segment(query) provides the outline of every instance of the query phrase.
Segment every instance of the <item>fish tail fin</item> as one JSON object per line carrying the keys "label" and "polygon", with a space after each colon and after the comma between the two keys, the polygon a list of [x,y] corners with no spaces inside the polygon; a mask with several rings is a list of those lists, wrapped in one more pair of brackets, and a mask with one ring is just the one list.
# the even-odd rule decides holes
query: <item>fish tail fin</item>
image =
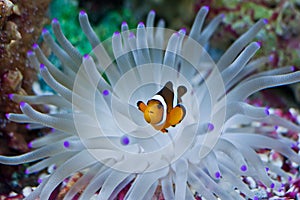
{"label": "fish tail fin", "polygon": [[181,122],[185,116],[186,115],[186,111],[185,107],[179,104],[171,110],[169,114],[170,118],[169,116],[168,122],[170,125],[174,127],[175,126]]}

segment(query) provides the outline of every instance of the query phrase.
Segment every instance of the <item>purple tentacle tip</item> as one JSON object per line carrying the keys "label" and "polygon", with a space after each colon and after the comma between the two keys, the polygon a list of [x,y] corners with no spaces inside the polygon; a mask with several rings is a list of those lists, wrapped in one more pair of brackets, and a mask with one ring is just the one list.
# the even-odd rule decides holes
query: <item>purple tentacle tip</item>
{"label": "purple tentacle tip", "polygon": [[84,59],[88,59],[89,58],[89,54],[85,54],[83,57]]}
{"label": "purple tentacle tip", "polygon": [[42,179],[40,178],[39,177],[37,181],[40,185],[42,183]]}
{"label": "purple tentacle tip", "polygon": [[266,115],[270,115],[269,107],[266,107],[264,112],[265,112]]}
{"label": "purple tentacle tip", "polygon": [[291,66],[290,68],[291,72],[297,71],[296,70],[295,66]]}
{"label": "purple tentacle tip", "polygon": [[269,169],[267,166],[265,169],[268,173]]}
{"label": "purple tentacle tip", "polygon": [[45,66],[42,62],[40,65],[40,70],[44,70],[45,68]]}
{"label": "purple tentacle tip", "polygon": [[30,148],[31,150],[32,146],[32,142],[29,142],[28,144],[28,148]]}
{"label": "purple tentacle tip", "polygon": [[78,13],[81,15],[85,15],[87,13],[83,10],[82,10]]}
{"label": "purple tentacle tip", "polygon": [[202,8],[208,11],[209,11],[209,6],[203,6]]}
{"label": "purple tentacle tip", "polygon": [[275,184],[273,183],[272,184],[271,182],[270,187],[272,190],[275,186]]}
{"label": "purple tentacle tip", "polygon": [[32,47],[33,49],[37,49],[39,47],[37,43],[34,43]]}
{"label": "purple tentacle tip", "polygon": [[70,146],[70,145],[69,141],[64,141],[64,143],[63,144],[65,148],[69,148]]}
{"label": "purple tentacle tip", "polygon": [[276,130],[280,127],[277,125],[275,125],[274,128]]}
{"label": "purple tentacle tip", "polygon": [[109,91],[107,90],[103,90],[102,94],[105,96],[107,96],[109,93]]}
{"label": "purple tentacle tip", "polygon": [[223,14],[220,14],[221,18],[224,19],[225,18],[225,14],[221,13]]}
{"label": "purple tentacle tip", "polygon": [[53,18],[52,23],[59,23],[59,22],[57,18]]}
{"label": "purple tentacle tip", "polygon": [[30,50],[27,52],[27,55],[28,57],[34,55],[34,52]]}
{"label": "purple tentacle tip", "polygon": [[25,171],[25,174],[29,175],[27,174],[29,174],[29,170],[27,168]]}
{"label": "purple tentacle tip", "polygon": [[45,34],[50,32],[45,28],[42,29],[42,34]]}
{"label": "purple tentacle tip", "polygon": [[10,115],[8,112],[7,114],[5,114],[6,119],[9,119]]}
{"label": "purple tentacle tip", "polygon": [[114,32],[113,36],[119,36],[121,34],[119,33],[121,32],[117,31],[115,32]]}
{"label": "purple tentacle tip", "polygon": [[256,196],[254,196],[253,200],[258,200],[260,199]]}
{"label": "purple tentacle tip", "polygon": [[212,131],[214,129],[214,125],[212,123],[208,123],[208,127],[207,127],[209,131]]}
{"label": "purple tentacle tip", "polygon": [[11,101],[13,98],[14,94],[8,94],[8,97]]}
{"label": "purple tentacle tip", "polygon": [[21,101],[20,103],[20,107],[22,108],[27,104],[25,102]]}
{"label": "purple tentacle tip", "polygon": [[289,176],[288,179],[289,183],[290,182],[293,180],[291,176]]}
{"label": "purple tentacle tip", "polygon": [[220,172],[216,172],[215,175],[215,176],[218,180],[221,176]]}
{"label": "purple tentacle tip", "polygon": [[257,41],[259,42],[256,42],[257,46],[260,48],[262,46],[262,42],[261,41]]}
{"label": "purple tentacle tip", "polygon": [[124,145],[128,145],[130,141],[128,137],[127,136],[123,136],[121,139],[121,144]]}
{"label": "purple tentacle tip", "polygon": [[127,22],[125,21],[123,21],[121,25],[124,26],[128,26]]}
{"label": "purple tentacle tip", "polygon": [[138,24],[138,28],[142,28],[145,27],[144,23],[143,22],[139,22]]}
{"label": "purple tentacle tip", "polygon": [[264,24],[268,24],[269,20],[268,22],[268,19],[264,18],[266,19],[263,19]]}
{"label": "purple tentacle tip", "polygon": [[130,32],[128,37],[130,38],[134,38],[135,36],[133,32]]}
{"label": "purple tentacle tip", "polygon": [[246,165],[242,165],[240,168],[240,170],[244,172],[247,171],[247,166]]}
{"label": "purple tentacle tip", "polygon": [[153,14],[157,13],[153,10],[152,9],[149,13],[153,15]]}
{"label": "purple tentacle tip", "polygon": [[269,56],[269,62],[273,62],[275,57],[273,54]]}
{"label": "purple tentacle tip", "polygon": [[179,33],[184,34],[186,34],[186,28],[181,28],[179,31]]}

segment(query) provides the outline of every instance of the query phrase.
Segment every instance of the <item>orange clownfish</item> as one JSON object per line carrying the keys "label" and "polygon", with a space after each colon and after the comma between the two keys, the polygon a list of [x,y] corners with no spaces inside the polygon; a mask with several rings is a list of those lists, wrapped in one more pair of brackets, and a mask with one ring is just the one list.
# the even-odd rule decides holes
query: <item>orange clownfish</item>
{"label": "orange clownfish", "polygon": [[[181,105],[182,100],[181,97],[185,94],[187,90],[185,86],[179,86],[175,94],[173,90],[173,85],[171,81],[168,81],[162,89],[153,96],[147,103],[147,105],[141,101],[137,102],[138,109],[142,111],[144,115],[145,120],[153,126],[157,130],[159,130],[165,133],[169,131],[165,128],[172,126],[174,127],[182,121],[185,116],[186,111],[183,105]],[[172,106],[177,105],[174,107]]]}

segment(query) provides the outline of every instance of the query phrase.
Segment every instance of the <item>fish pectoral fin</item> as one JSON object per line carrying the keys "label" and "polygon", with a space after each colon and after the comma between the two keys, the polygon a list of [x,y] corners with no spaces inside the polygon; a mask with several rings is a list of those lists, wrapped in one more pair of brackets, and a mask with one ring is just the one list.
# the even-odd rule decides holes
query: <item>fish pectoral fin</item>
{"label": "fish pectoral fin", "polygon": [[138,101],[137,104],[138,109],[142,111],[144,113],[147,107],[147,105],[141,101]]}
{"label": "fish pectoral fin", "polygon": [[185,107],[179,104],[171,110],[169,114],[169,116],[168,123],[172,126],[174,127],[175,126],[182,121],[185,116],[186,112]]}
{"label": "fish pectoral fin", "polygon": [[160,130],[162,131],[161,132],[165,134],[169,132],[168,131],[166,128],[164,128]]}

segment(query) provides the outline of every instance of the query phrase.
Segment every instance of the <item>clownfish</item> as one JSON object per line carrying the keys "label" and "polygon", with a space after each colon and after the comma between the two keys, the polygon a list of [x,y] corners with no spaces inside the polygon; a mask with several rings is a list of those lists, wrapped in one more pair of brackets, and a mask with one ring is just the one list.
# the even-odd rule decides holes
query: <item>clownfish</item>
{"label": "clownfish", "polygon": [[153,126],[157,130],[161,130],[164,134],[168,132],[167,128],[171,126],[175,127],[178,124],[182,121],[185,116],[186,112],[185,107],[181,104],[182,100],[181,97],[185,94],[187,90],[185,86],[179,86],[175,94],[173,90],[173,85],[171,81],[168,81],[162,89],[153,96],[147,103],[147,105],[141,101],[138,101],[137,104],[138,109],[144,113],[144,117],[145,121]]}

